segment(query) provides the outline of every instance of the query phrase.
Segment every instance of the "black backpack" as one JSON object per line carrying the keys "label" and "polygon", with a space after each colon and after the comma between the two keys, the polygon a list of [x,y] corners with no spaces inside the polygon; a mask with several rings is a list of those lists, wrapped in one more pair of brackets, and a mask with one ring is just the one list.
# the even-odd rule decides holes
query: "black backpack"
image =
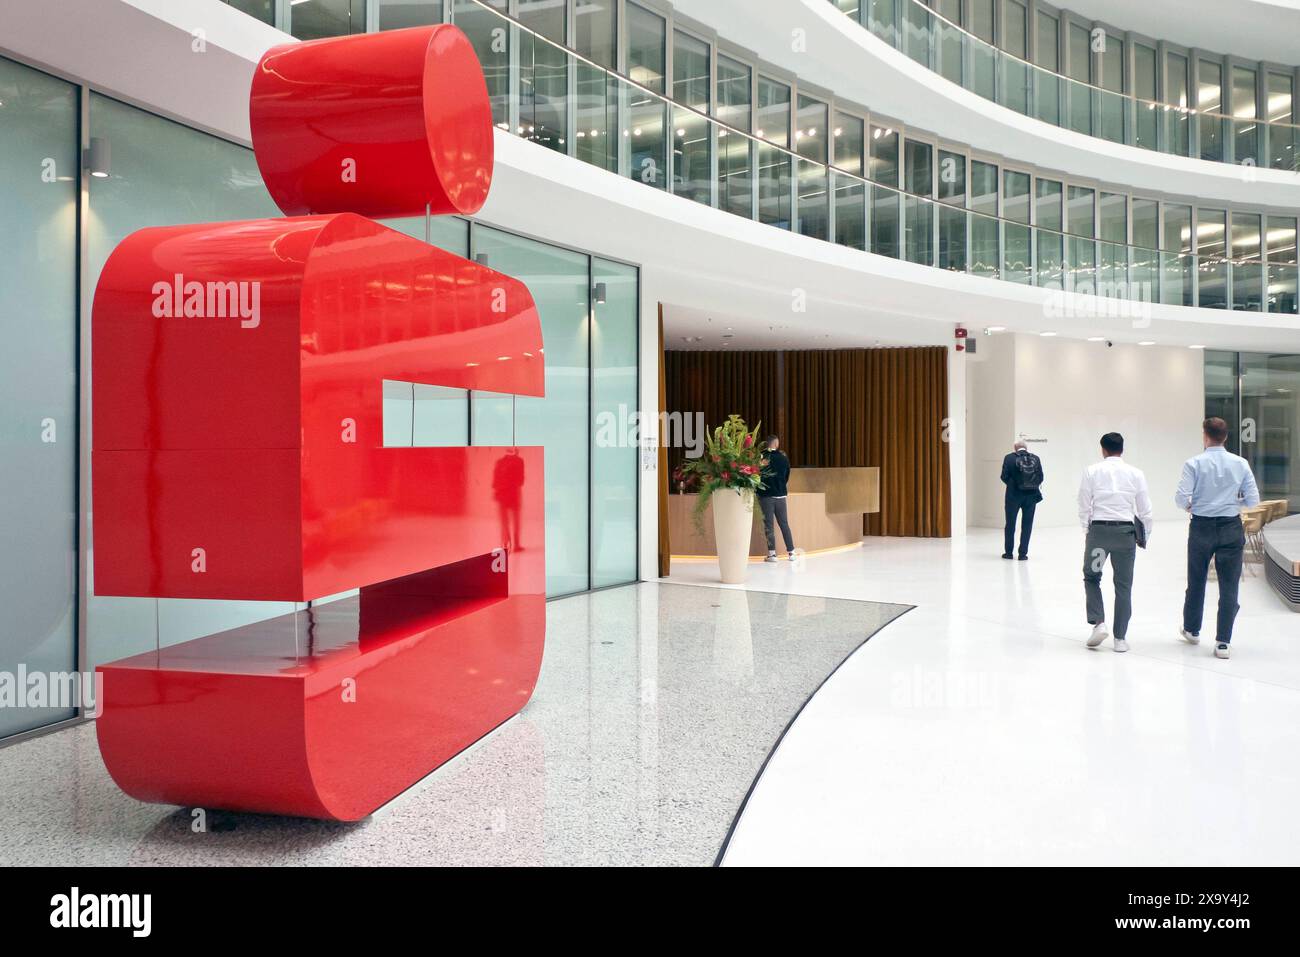
{"label": "black backpack", "polygon": [[1036,491],[1042,483],[1042,476],[1039,462],[1036,456],[1029,452],[1016,453],[1016,458],[1018,470],[1017,487],[1019,491]]}

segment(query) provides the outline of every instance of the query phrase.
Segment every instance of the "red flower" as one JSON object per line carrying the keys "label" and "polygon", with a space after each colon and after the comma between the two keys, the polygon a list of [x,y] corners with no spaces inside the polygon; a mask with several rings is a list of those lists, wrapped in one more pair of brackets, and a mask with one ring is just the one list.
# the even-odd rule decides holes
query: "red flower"
{"label": "red flower", "polygon": [[730,471],[723,471],[721,476],[724,481],[729,481],[731,477]]}
{"label": "red flower", "polygon": [[741,468],[741,472],[746,475],[750,475],[754,474],[757,470],[754,466],[746,465]]}
{"label": "red flower", "polygon": [[744,441],[744,447],[748,448],[753,445],[753,436],[747,434]]}
{"label": "red flower", "polygon": [[738,468],[738,463],[734,460],[730,461],[730,466],[733,470]]}

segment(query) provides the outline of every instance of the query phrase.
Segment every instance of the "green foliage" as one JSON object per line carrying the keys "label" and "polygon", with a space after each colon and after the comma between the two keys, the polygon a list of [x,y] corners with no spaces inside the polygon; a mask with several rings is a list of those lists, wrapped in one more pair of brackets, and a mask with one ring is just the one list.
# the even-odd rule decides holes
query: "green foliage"
{"label": "green foliage", "polygon": [[706,433],[704,453],[699,458],[685,461],[682,471],[693,476],[699,480],[699,491],[694,511],[695,525],[702,530],[703,515],[714,493],[723,489],[734,489],[742,493],[752,493],[765,487],[762,478],[764,444],[759,441],[758,434],[761,422],[750,431],[740,416],[732,414],[724,424]]}

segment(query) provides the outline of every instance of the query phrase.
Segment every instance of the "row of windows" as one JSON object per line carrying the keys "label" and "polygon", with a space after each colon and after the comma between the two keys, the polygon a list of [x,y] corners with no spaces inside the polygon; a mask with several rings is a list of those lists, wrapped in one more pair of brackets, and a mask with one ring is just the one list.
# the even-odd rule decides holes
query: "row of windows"
{"label": "row of windows", "polygon": [[[888,123],[839,108],[834,99],[802,91],[796,82],[768,74],[672,22],[671,14],[630,1],[573,0],[572,11],[562,3],[515,0],[522,30],[475,0],[458,0],[449,12],[474,43],[485,71],[497,124],[537,143],[712,207],[810,236],[915,262],[1014,282],[1096,289],[1103,281],[1129,298],[1248,310],[1296,311],[1296,216],[1143,197],[978,156],[912,135]],[[619,65],[635,85],[603,68]],[[567,39],[579,56],[562,48]]]}
{"label": "row of windows", "polygon": [[1211,161],[1241,163],[1287,170],[1300,169],[1295,109],[1297,67],[1254,62],[1188,49],[1113,29],[1031,0],[829,0],[843,12],[916,61],[992,101],[1054,125],[1117,142]]}

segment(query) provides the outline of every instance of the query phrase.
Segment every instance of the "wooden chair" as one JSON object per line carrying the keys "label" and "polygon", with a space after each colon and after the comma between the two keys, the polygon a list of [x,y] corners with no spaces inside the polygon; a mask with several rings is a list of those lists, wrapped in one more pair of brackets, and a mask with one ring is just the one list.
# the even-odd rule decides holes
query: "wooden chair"
{"label": "wooden chair", "polygon": [[[1243,576],[1248,565],[1259,564],[1263,563],[1265,557],[1262,533],[1263,527],[1272,511],[1269,507],[1258,507],[1242,511],[1242,519],[1246,540],[1246,551],[1243,563]],[[1251,575],[1255,574],[1251,567]]]}

